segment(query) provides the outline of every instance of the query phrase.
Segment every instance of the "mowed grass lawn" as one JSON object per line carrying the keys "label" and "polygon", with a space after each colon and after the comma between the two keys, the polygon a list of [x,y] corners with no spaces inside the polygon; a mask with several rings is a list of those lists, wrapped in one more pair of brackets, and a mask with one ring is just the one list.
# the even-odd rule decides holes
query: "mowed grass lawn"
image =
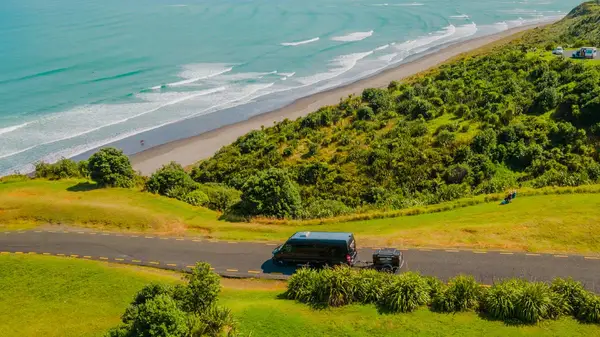
{"label": "mowed grass lawn", "polygon": [[[114,265],[101,262],[52,257],[20,255],[0,255],[0,336],[13,337],[43,336],[48,337],[103,336],[107,329],[117,324],[120,316],[135,293],[145,284],[152,282],[180,283],[181,274],[144,268]],[[532,326],[508,326],[501,322],[484,320],[474,313],[448,314],[433,313],[425,308],[410,314],[383,315],[378,313],[374,307],[354,305],[339,309],[313,310],[302,304],[276,298],[283,290],[282,282],[222,279],[224,287],[219,303],[231,308],[243,332],[262,337],[331,336],[515,336],[600,336],[600,325],[582,325],[569,317]]]}
{"label": "mowed grass lawn", "polygon": [[31,228],[46,224],[92,227],[107,230],[144,231],[170,235],[201,235],[222,240],[258,240],[283,241],[296,231],[347,231],[355,233],[360,246],[373,246],[391,245],[399,247],[455,247],[477,249],[499,249],[519,251],[594,254],[600,251],[600,196],[598,186],[592,186],[584,193],[519,196],[511,204],[502,206],[497,202],[488,202],[441,212],[370,220],[334,222],[294,222],[286,224],[266,223],[233,223],[219,220],[219,213],[200,207],[195,207],[176,200],[130,189],[95,189],[87,182],[80,180],[47,181],[43,180],[20,180],[0,183],[0,230]]}

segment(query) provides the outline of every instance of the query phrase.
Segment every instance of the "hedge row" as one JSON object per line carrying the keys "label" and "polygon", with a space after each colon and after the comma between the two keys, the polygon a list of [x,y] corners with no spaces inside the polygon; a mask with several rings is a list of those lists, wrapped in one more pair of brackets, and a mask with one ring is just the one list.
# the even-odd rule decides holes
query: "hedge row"
{"label": "hedge row", "polygon": [[584,289],[582,283],[569,279],[555,278],[551,284],[517,279],[510,279],[499,282],[488,288],[476,282],[472,276],[461,275],[451,279],[446,284],[434,277],[426,277],[414,272],[409,272],[396,275],[378,272],[371,269],[357,269],[342,266],[318,270],[304,268],[297,271],[288,282],[288,288],[284,295],[287,299],[296,300],[314,307],[338,307],[354,303],[367,304],[375,304],[381,312],[411,312],[422,306],[428,306],[433,311],[445,313],[467,311],[478,311],[493,319],[530,324],[547,319],[556,319],[564,315],[571,315],[582,322],[600,324],[600,297]]}

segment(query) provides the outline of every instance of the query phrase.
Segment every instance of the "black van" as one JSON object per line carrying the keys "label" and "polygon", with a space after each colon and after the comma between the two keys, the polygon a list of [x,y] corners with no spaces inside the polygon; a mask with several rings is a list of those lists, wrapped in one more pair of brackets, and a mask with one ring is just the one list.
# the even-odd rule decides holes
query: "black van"
{"label": "black van", "polygon": [[352,233],[316,232],[297,232],[288,239],[285,244],[278,247],[274,250],[272,259],[275,264],[298,264],[331,265],[346,264],[351,266],[355,263],[357,256],[357,252],[355,240]]}

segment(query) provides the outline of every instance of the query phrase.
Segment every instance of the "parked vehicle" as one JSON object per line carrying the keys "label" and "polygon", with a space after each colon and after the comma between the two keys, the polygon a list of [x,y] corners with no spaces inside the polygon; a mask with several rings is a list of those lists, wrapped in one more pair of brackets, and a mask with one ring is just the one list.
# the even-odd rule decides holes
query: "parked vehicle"
{"label": "parked vehicle", "polygon": [[582,47],[582,48],[574,52],[572,55],[573,58],[580,58],[593,59],[597,57],[597,49],[594,47]]}
{"label": "parked vehicle", "polygon": [[559,46],[560,47],[558,47],[552,51],[552,54],[557,55],[563,55],[564,51],[564,49],[563,48]]}
{"label": "parked vehicle", "polygon": [[273,250],[273,254],[272,261],[277,264],[290,264],[333,265],[346,264],[352,266],[356,262],[357,256],[356,242],[352,233],[320,232],[298,232],[293,235],[282,245]]}

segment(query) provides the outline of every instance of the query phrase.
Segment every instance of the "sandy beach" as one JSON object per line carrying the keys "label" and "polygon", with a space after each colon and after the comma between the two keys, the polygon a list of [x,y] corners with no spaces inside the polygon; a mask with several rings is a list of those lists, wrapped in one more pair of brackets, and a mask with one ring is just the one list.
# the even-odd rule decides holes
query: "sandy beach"
{"label": "sandy beach", "polygon": [[236,139],[252,130],[259,129],[263,126],[270,126],[287,118],[293,120],[299,117],[305,116],[323,106],[338,104],[340,99],[352,95],[359,95],[365,88],[386,87],[392,80],[400,80],[424,71],[460,55],[499,41],[503,41],[518,37],[520,32],[549,24],[547,21],[543,23],[513,28],[497,34],[481,37],[451,45],[434,53],[422,57],[411,62],[405,63],[372,76],[347,85],[302,98],[282,108],[253,117],[249,119],[191,137],[163,144],[135,154],[131,158],[134,168],[145,174],[150,174],[167,162],[174,161],[186,166],[211,156],[222,147],[233,143]]}

